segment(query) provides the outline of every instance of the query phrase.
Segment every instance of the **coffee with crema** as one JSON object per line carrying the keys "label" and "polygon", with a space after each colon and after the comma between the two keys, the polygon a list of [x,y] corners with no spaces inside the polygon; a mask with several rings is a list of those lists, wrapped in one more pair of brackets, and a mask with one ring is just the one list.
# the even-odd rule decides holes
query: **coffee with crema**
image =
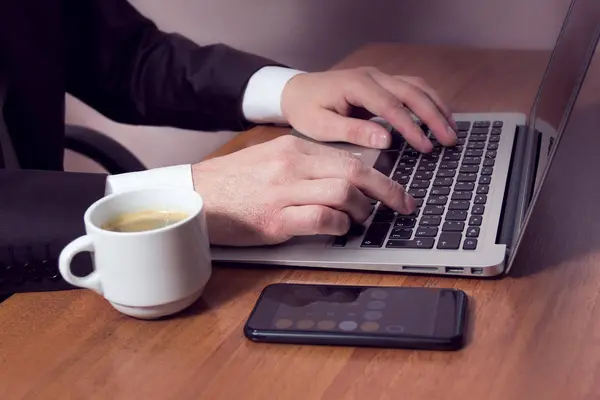
{"label": "coffee with crema", "polygon": [[115,232],[138,232],[155,230],[169,226],[188,218],[188,214],[179,211],[157,210],[147,210],[143,211],[133,212],[122,214],[102,225],[102,229]]}

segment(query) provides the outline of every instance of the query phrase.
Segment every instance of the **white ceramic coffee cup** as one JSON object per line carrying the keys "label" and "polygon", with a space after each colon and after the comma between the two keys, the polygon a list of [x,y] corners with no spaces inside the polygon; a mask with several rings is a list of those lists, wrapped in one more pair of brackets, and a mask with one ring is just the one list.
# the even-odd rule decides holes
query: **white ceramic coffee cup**
{"label": "white ceramic coffee cup", "polygon": [[[75,239],[62,250],[59,261],[60,272],[64,279],[73,285],[91,289],[103,296],[120,312],[136,318],[153,319],[176,313],[188,307],[200,297],[211,275],[211,257],[205,215],[201,196],[192,190],[169,188],[150,188],[109,195],[99,200],[89,207],[84,216],[86,235]],[[150,231],[132,232],[115,232],[101,229],[105,223],[123,214],[147,210],[182,212],[188,214],[187,218],[172,225]],[[94,271],[82,278],[72,274],[70,264],[76,254],[85,251],[92,252]]]}

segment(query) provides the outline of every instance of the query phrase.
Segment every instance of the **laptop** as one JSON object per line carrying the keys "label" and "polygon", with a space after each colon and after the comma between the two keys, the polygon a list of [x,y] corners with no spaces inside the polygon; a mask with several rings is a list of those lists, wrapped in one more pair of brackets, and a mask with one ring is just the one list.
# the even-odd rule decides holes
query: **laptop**
{"label": "laptop", "polygon": [[[509,271],[526,224],[580,90],[598,42],[600,31],[600,3],[596,0],[575,0],[570,4],[529,115],[518,113],[463,113],[454,115],[459,127],[457,147],[443,148],[422,123],[423,128],[435,145],[431,154],[418,154],[384,119],[373,119],[393,133],[394,140],[391,148],[381,151],[343,143],[326,144],[351,151],[364,162],[403,185],[417,200],[419,208],[413,215],[401,215],[373,200],[373,211],[362,230],[339,237],[320,235],[294,238],[280,245],[252,247],[212,247],[214,262],[264,264],[318,268],[482,277],[498,276]],[[293,129],[292,134],[310,140]]]}

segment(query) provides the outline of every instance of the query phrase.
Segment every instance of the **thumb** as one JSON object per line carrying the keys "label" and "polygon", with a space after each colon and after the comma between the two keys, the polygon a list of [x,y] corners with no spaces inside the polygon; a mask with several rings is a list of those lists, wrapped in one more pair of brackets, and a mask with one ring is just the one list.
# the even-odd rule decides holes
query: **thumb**
{"label": "thumb", "polygon": [[324,109],[320,109],[308,115],[294,127],[303,134],[317,140],[324,142],[346,142],[356,144],[361,146],[382,149],[388,148],[391,143],[391,134],[382,126],[372,121],[364,120],[341,115],[329,110]]}

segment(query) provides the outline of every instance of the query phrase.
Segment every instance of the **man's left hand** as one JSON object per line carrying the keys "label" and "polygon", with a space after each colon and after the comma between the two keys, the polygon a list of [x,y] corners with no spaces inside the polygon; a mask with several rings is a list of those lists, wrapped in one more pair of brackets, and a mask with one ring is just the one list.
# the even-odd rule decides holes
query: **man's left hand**
{"label": "man's left hand", "polygon": [[282,94],[281,105],[283,114],[292,127],[306,135],[322,142],[342,141],[379,149],[390,147],[391,138],[387,130],[375,122],[353,117],[353,111],[363,109],[388,121],[417,150],[423,152],[431,152],[432,144],[421,129],[410,116],[411,112],[427,125],[441,145],[450,146],[456,143],[456,124],[451,113],[435,91],[420,78],[414,77],[388,75],[374,68],[363,68],[315,73],[305,73],[297,75],[287,83]]}

